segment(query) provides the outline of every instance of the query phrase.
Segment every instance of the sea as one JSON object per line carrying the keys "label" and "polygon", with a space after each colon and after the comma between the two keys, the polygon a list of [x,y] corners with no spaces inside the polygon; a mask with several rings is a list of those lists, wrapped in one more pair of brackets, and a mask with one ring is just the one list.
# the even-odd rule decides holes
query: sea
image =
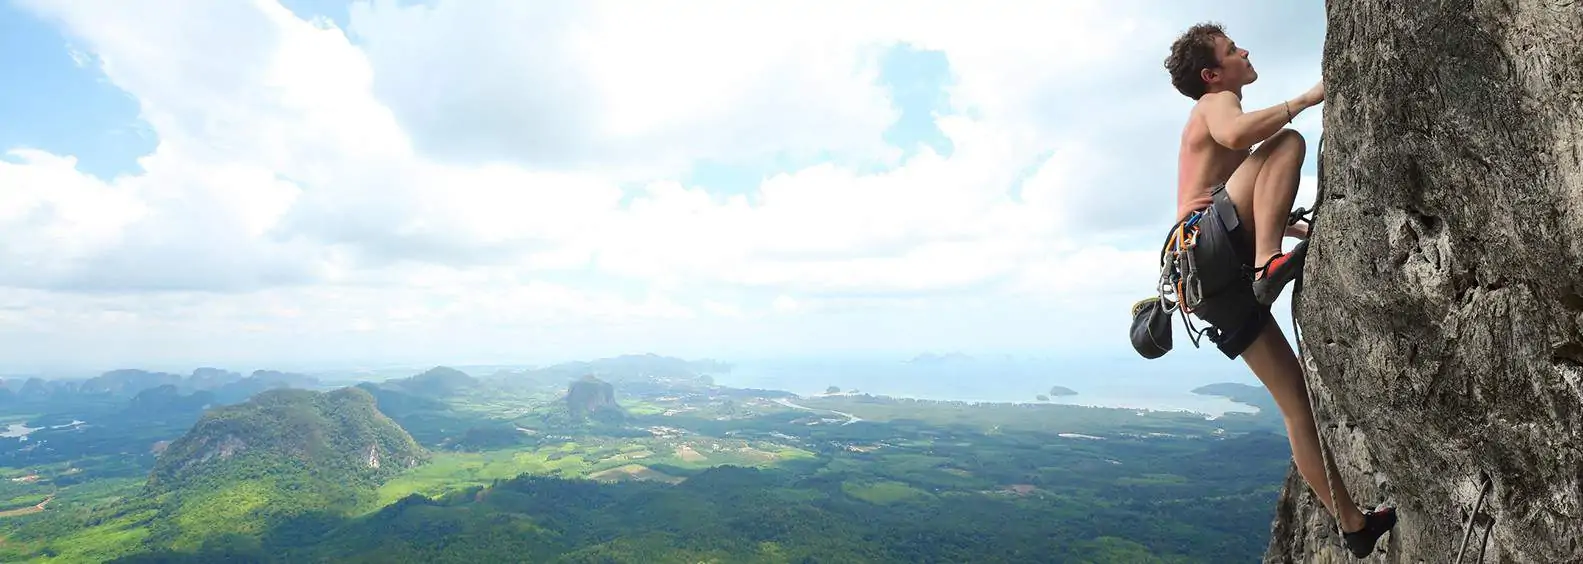
{"label": "sea", "polygon": [[[1188,411],[1215,417],[1230,412],[1257,413],[1257,408],[1220,397],[1197,394],[1191,391],[1203,385],[1226,382],[1261,385],[1241,361],[1187,351],[1150,360],[1135,356],[1065,356],[1057,358],[944,354],[901,357],[792,358],[733,361],[731,370],[711,374],[717,384],[734,387],[782,390],[805,396],[821,395],[832,385],[843,391],[917,399],[1005,403],[1046,403],[1167,411]],[[1055,385],[1075,391],[1076,395],[1049,395]],[[1050,398],[1047,403],[1035,398],[1042,393]]]}

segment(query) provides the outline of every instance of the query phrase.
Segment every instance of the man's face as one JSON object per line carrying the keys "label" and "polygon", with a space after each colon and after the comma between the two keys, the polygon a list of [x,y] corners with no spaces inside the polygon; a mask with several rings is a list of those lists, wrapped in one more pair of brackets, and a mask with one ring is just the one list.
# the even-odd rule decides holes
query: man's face
{"label": "man's face", "polygon": [[1224,36],[1216,36],[1214,39],[1220,68],[1206,70],[1206,82],[1213,88],[1224,90],[1234,90],[1257,80],[1258,76],[1248,57],[1249,52],[1238,47],[1234,41]]}

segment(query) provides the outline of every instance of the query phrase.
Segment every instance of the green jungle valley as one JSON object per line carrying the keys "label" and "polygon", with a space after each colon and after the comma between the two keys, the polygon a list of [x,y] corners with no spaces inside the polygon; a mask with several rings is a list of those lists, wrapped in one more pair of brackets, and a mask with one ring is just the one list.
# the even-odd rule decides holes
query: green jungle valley
{"label": "green jungle valley", "polygon": [[1258,413],[1201,414],[1063,405],[924,401],[837,392],[809,397],[774,391],[716,386],[699,364],[650,354],[475,376],[445,366],[390,380],[330,384],[307,375],[264,371],[246,375],[207,368],[181,375],[122,369],[83,381],[11,380],[0,391],[4,420],[0,561],[9,562],[763,562],[1253,562],[1266,549],[1276,497],[1290,462],[1280,420],[1262,389],[1223,383],[1200,390],[1262,407]]}

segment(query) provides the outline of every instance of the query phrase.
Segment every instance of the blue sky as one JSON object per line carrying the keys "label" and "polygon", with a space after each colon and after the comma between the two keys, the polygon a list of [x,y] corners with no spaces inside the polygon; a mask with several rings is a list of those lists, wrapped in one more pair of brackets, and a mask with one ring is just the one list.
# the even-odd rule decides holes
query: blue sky
{"label": "blue sky", "polygon": [[0,3],[0,69],[4,69],[7,88],[0,89],[0,146],[7,149],[24,146],[76,156],[83,172],[105,178],[137,170],[136,158],[152,150],[155,143],[152,134],[138,119],[137,100],[112,84],[92,66],[79,65],[74,57],[86,56],[69,48],[57,29],[37,20],[13,3]]}
{"label": "blue sky", "polygon": [[[1152,256],[1172,208],[1175,138],[1190,101],[1172,91],[1160,63],[1174,34],[1199,19],[1224,21],[1262,72],[1244,104],[1258,108],[1297,95],[1319,78],[1323,4],[1125,2],[1033,4],[992,14],[945,2],[898,7],[766,2],[681,13],[628,2],[389,1],[173,2],[155,8],[0,0],[0,238],[0,349],[12,370],[183,363],[258,366],[309,363],[542,362],[637,351],[720,358],[964,351],[1085,357],[1126,355],[1126,307],[1152,290]],[[1310,138],[1310,177],[1321,115],[1315,108],[1294,124]],[[1180,352],[1236,373],[1213,349],[1193,351],[1179,332]]]}

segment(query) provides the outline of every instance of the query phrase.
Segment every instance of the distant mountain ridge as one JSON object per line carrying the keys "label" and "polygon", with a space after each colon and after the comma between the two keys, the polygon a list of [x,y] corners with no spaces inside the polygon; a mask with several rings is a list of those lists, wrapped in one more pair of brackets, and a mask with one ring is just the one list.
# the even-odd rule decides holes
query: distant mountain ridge
{"label": "distant mountain ridge", "polygon": [[0,380],[0,402],[19,401],[23,402],[38,401],[65,396],[94,396],[131,399],[146,391],[169,385],[182,395],[203,391],[212,392],[217,403],[236,403],[264,390],[282,388],[312,388],[321,385],[317,378],[302,374],[269,370],[256,370],[248,376],[216,368],[200,367],[187,377],[172,373],[132,369],[116,369],[82,380],[48,380],[34,376],[23,380],[16,379]]}
{"label": "distant mountain ridge", "polygon": [[686,383],[702,385],[713,385],[713,379],[708,373],[728,372],[733,368],[730,364],[707,359],[689,360],[649,353],[643,354],[622,355],[586,361],[567,362],[518,372],[520,376],[566,381],[588,375],[592,375],[612,384],[623,384],[653,382]]}
{"label": "distant mountain ridge", "polygon": [[449,396],[465,390],[476,388],[481,384],[480,380],[462,371],[445,366],[437,366],[419,374],[405,378],[388,380],[378,384],[382,387],[398,389],[413,394],[432,396]]}

